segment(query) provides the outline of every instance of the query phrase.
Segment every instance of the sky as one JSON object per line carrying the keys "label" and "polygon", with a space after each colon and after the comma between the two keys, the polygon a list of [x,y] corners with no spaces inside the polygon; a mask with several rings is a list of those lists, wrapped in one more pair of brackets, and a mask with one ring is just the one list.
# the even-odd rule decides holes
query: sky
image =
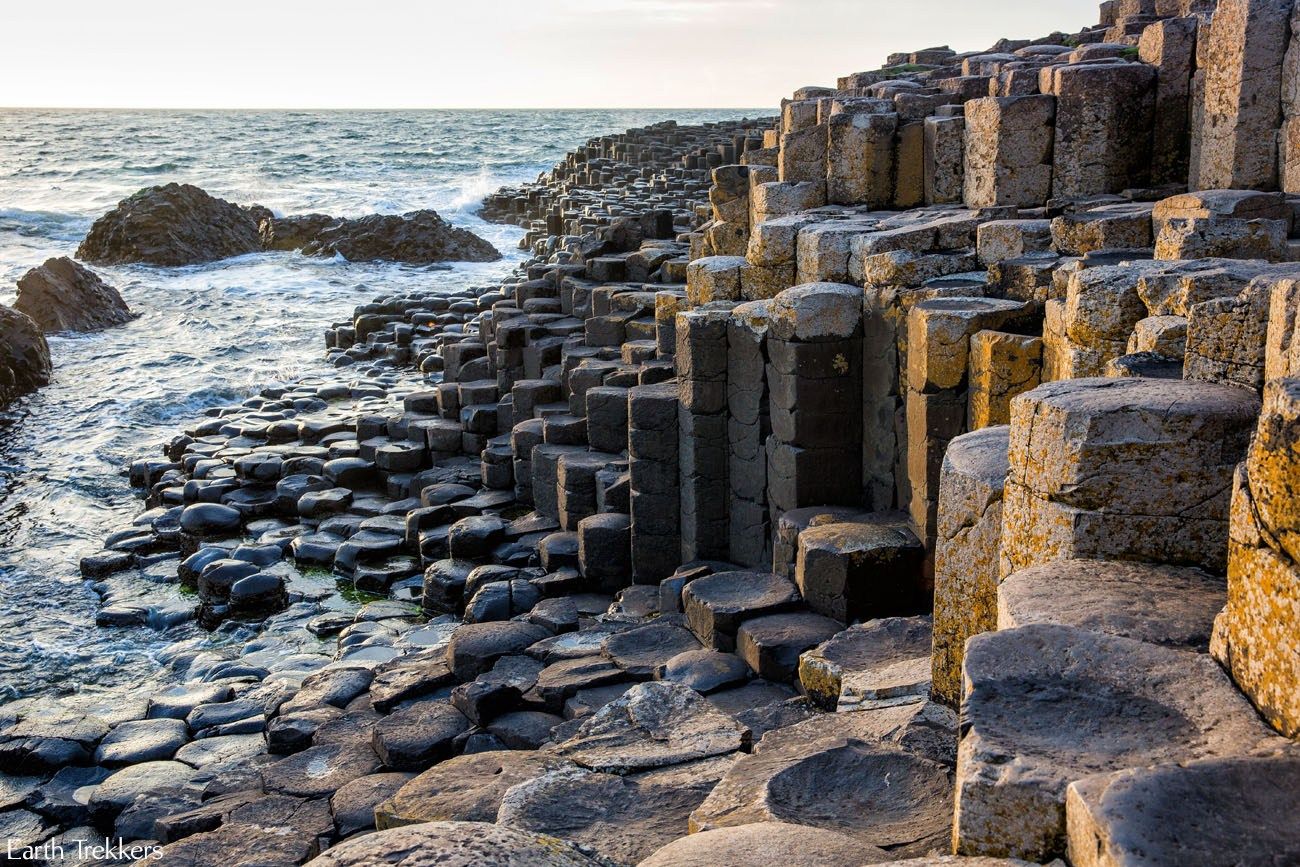
{"label": "sky", "polygon": [[1096,24],[1098,0],[346,0],[0,0],[0,106],[188,108],[392,108],[767,107],[802,85],[834,85],[837,76],[879,67],[889,53],[946,44],[959,51],[986,49],[1000,37],[1031,38]]}

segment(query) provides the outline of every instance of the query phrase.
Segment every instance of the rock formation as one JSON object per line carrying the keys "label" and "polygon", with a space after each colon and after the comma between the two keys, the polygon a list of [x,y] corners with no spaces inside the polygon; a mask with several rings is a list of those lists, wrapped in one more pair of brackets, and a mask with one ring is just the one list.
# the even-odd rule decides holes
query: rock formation
{"label": "rock formation", "polygon": [[133,315],[117,290],[104,282],[93,271],[66,257],[50,258],[42,265],[27,272],[18,282],[18,294],[14,308],[28,315],[46,332],[97,330],[129,322]]}
{"label": "rock formation", "polygon": [[240,206],[215,197],[192,185],[172,183],[139,191],[96,221],[78,249],[77,257],[95,264],[120,264],[136,262],[168,266],[196,264],[264,250],[302,250],[306,255],[338,256],[357,261],[377,259],[415,264],[455,261],[486,262],[501,258],[490,243],[464,229],[452,226],[431,209],[400,215],[371,215],[351,220],[316,214],[277,218],[260,205]]}
{"label": "rock formation", "polygon": [[[1300,287],[1289,140],[1299,44],[1278,25],[1296,14],[1291,0],[1107,0],[1098,26],[963,54],[937,47],[891,56],[884,67],[794,92],[777,118],[690,127],[662,124],[590,140],[536,182],[489,197],[484,213],[525,227],[526,264],[494,287],[379,295],[325,334],[332,375],[314,375],[215,411],[129,471],[150,510],[81,565],[104,591],[103,622],[133,624],[163,616],[115,581],[169,551],[206,627],[264,631],[235,658],[177,661],[178,684],[112,721],[76,708],[22,710],[0,730],[0,770],[35,778],[1,815],[8,833],[40,841],[90,822],[135,840],[161,840],[165,863],[235,863],[260,844],[285,863],[686,864],[847,863],[927,865],[1288,863],[1296,858],[1299,549],[1296,434],[1300,403]],[[302,573],[319,569],[384,598],[343,614]]]}
{"label": "rock formation", "polygon": [[142,190],[123,200],[111,211],[96,220],[77,252],[77,257],[93,264],[109,265],[136,262],[166,266],[190,265],[254,252],[261,249],[257,220],[270,214],[263,209],[247,209],[215,197],[192,185],[171,183]]}
{"label": "rock formation", "polygon": [[52,369],[48,344],[39,326],[26,314],[0,304],[0,408],[22,395],[35,390],[49,383]]}

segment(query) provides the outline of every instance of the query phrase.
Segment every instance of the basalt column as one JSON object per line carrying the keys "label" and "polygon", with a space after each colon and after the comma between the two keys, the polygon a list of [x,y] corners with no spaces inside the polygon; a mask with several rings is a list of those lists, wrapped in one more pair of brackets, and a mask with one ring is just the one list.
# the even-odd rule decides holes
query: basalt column
{"label": "basalt column", "polygon": [[1300,661],[1294,644],[1300,632],[1300,489],[1300,377],[1270,381],[1265,388],[1263,410],[1247,460],[1237,469],[1230,515],[1227,606],[1216,620],[1212,651],[1266,720],[1283,734],[1293,738],[1300,736]]}
{"label": "basalt column", "polygon": [[671,574],[680,561],[678,438],[678,384],[672,380],[661,383],[630,388],[628,394],[628,447],[631,490],[630,494],[631,534],[633,577],[636,583],[655,583]]}
{"label": "basalt column", "polygon": [[681,537],[681,552],[683,563],[698,559],[728,559],[728,436],[727,432],[728,332],[731,316],[730,304],[717,304],[677,314],[675,333],[676,349],[675,353],[680,401],[678,409]]}
{"label": "basalt column", "polygon": [[727,390],[728,422],[729,561],[754,568],[770,560],[770,540],[767,499],[767,470],[763,445],[771,430],[765,369],[767,333],[772,301],[755,301],[734,307],[728,329]]}
{"label": "basalt column", "polygon": [[786,511],[811,505],[855,505],[861,502],[862,448],[862,416],[860,406],[862,375],[861,290],[839,283],[810,283],[781,292],[773,302],[767,342],[768,358],[767,372],[772,432],[767,441],[768,495],[773,522]]}

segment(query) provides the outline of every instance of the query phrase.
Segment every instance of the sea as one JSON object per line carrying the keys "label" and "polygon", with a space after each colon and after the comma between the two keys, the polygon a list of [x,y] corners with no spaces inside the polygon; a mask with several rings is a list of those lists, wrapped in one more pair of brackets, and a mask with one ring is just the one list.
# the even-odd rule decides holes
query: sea
{"label": "sea", "polygon": [[278,215],[315,212],[348,217],[431,208],[492,242],[505,255],[501,262],[430,268],[303,257],[297,253],[261,253],[198,266],[171,268],[135,265],[95,268],[140,316],[125,326],[91,334],[51,336],[54,378],[50,386],[0,412],[0,704],[72,698],[110,702],[156,689],[175,677],[167,663],[169,648],[222,643],[191,623],[105,628],[94,623],[99,596],[79,574],[79,558],[100,550],[106,536],[129,525],[144,507],[139,493],[129,487],[124,469],[137,457],[157,455],[163,444],[207,408],[238,402],[267,386],[324,370],[323,331],[377,295],[417,288],[480,286],[508,273],[525,257],[517,248],[523,230],[485,222],[477,215],[481,199],[499,187],[532,180],[589,138],[669,119],[682,123],[764,116],[771,110],[266,111],[0,110],[0,303],[13,303],[18,278],[50,257],[72,254],[94,220],[138,189],[174,181],[194,184],[223,199],[268,207]]}

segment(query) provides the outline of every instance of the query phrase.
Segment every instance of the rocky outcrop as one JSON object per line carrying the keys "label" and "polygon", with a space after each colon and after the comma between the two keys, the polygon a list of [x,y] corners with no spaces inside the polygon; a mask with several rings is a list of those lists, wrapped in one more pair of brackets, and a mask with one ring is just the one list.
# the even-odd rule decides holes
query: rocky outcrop
{"label": "rocky outcrop", "polygon": [[67,257],[56,257],[29,271],[17,282],[18,294],[14,308],[32,318],[45,332],[92,331],[122,324],[132,319],[133,315],[118,291],[104,282],[94,272]]}
{"label": "rocky outcrop", "polygon": [[383,260],[414,264],[454,261],[489,262],[502,257],[492,244],[465,229],[453,226],[431,209],[399,215],[374,214],[355,219],[337,218],[318,213],[277,218],[267,209],[258,205],[242,206],[214,197],[196,186],[175,183],[145,189],[121,201],[117,207],[96,221],[77,251],[77,257],[95,264],[143,263],[166,266],[197,264],[265,250],[301,250],[308,255],[329,256],[340,255],[351,261]]}
{"label": "rocky outcrop", "polygon": [[465,229],[454,227],[432,210],[420,210],[401,215],[371,215],[357,219],[341,220],[315,233],[314,237],[301,249],[304,254],[322,256],[341,255],[350,261],[382,260],[418,264],[452,261],[488,262],[500,259],[501,255],[491,244]]}
{"label": "rocky outcrop", "polygon": [[38,325],[25,314],[4,306],[0,304],[0,408],[19,396],[48,384],[52,367],[48,345]]}
{"label": "rocky outcrop", "polygon": [[93,264],[120,264],[137,262],[165,266],[177,266],[201,263],[259,251],[258,220],[271,214],[263,208],[246,208],[215,197],[193,185],[172,183],[142,190],[123,200],[112,210],[96,221],[78,249],[76,257]]}

